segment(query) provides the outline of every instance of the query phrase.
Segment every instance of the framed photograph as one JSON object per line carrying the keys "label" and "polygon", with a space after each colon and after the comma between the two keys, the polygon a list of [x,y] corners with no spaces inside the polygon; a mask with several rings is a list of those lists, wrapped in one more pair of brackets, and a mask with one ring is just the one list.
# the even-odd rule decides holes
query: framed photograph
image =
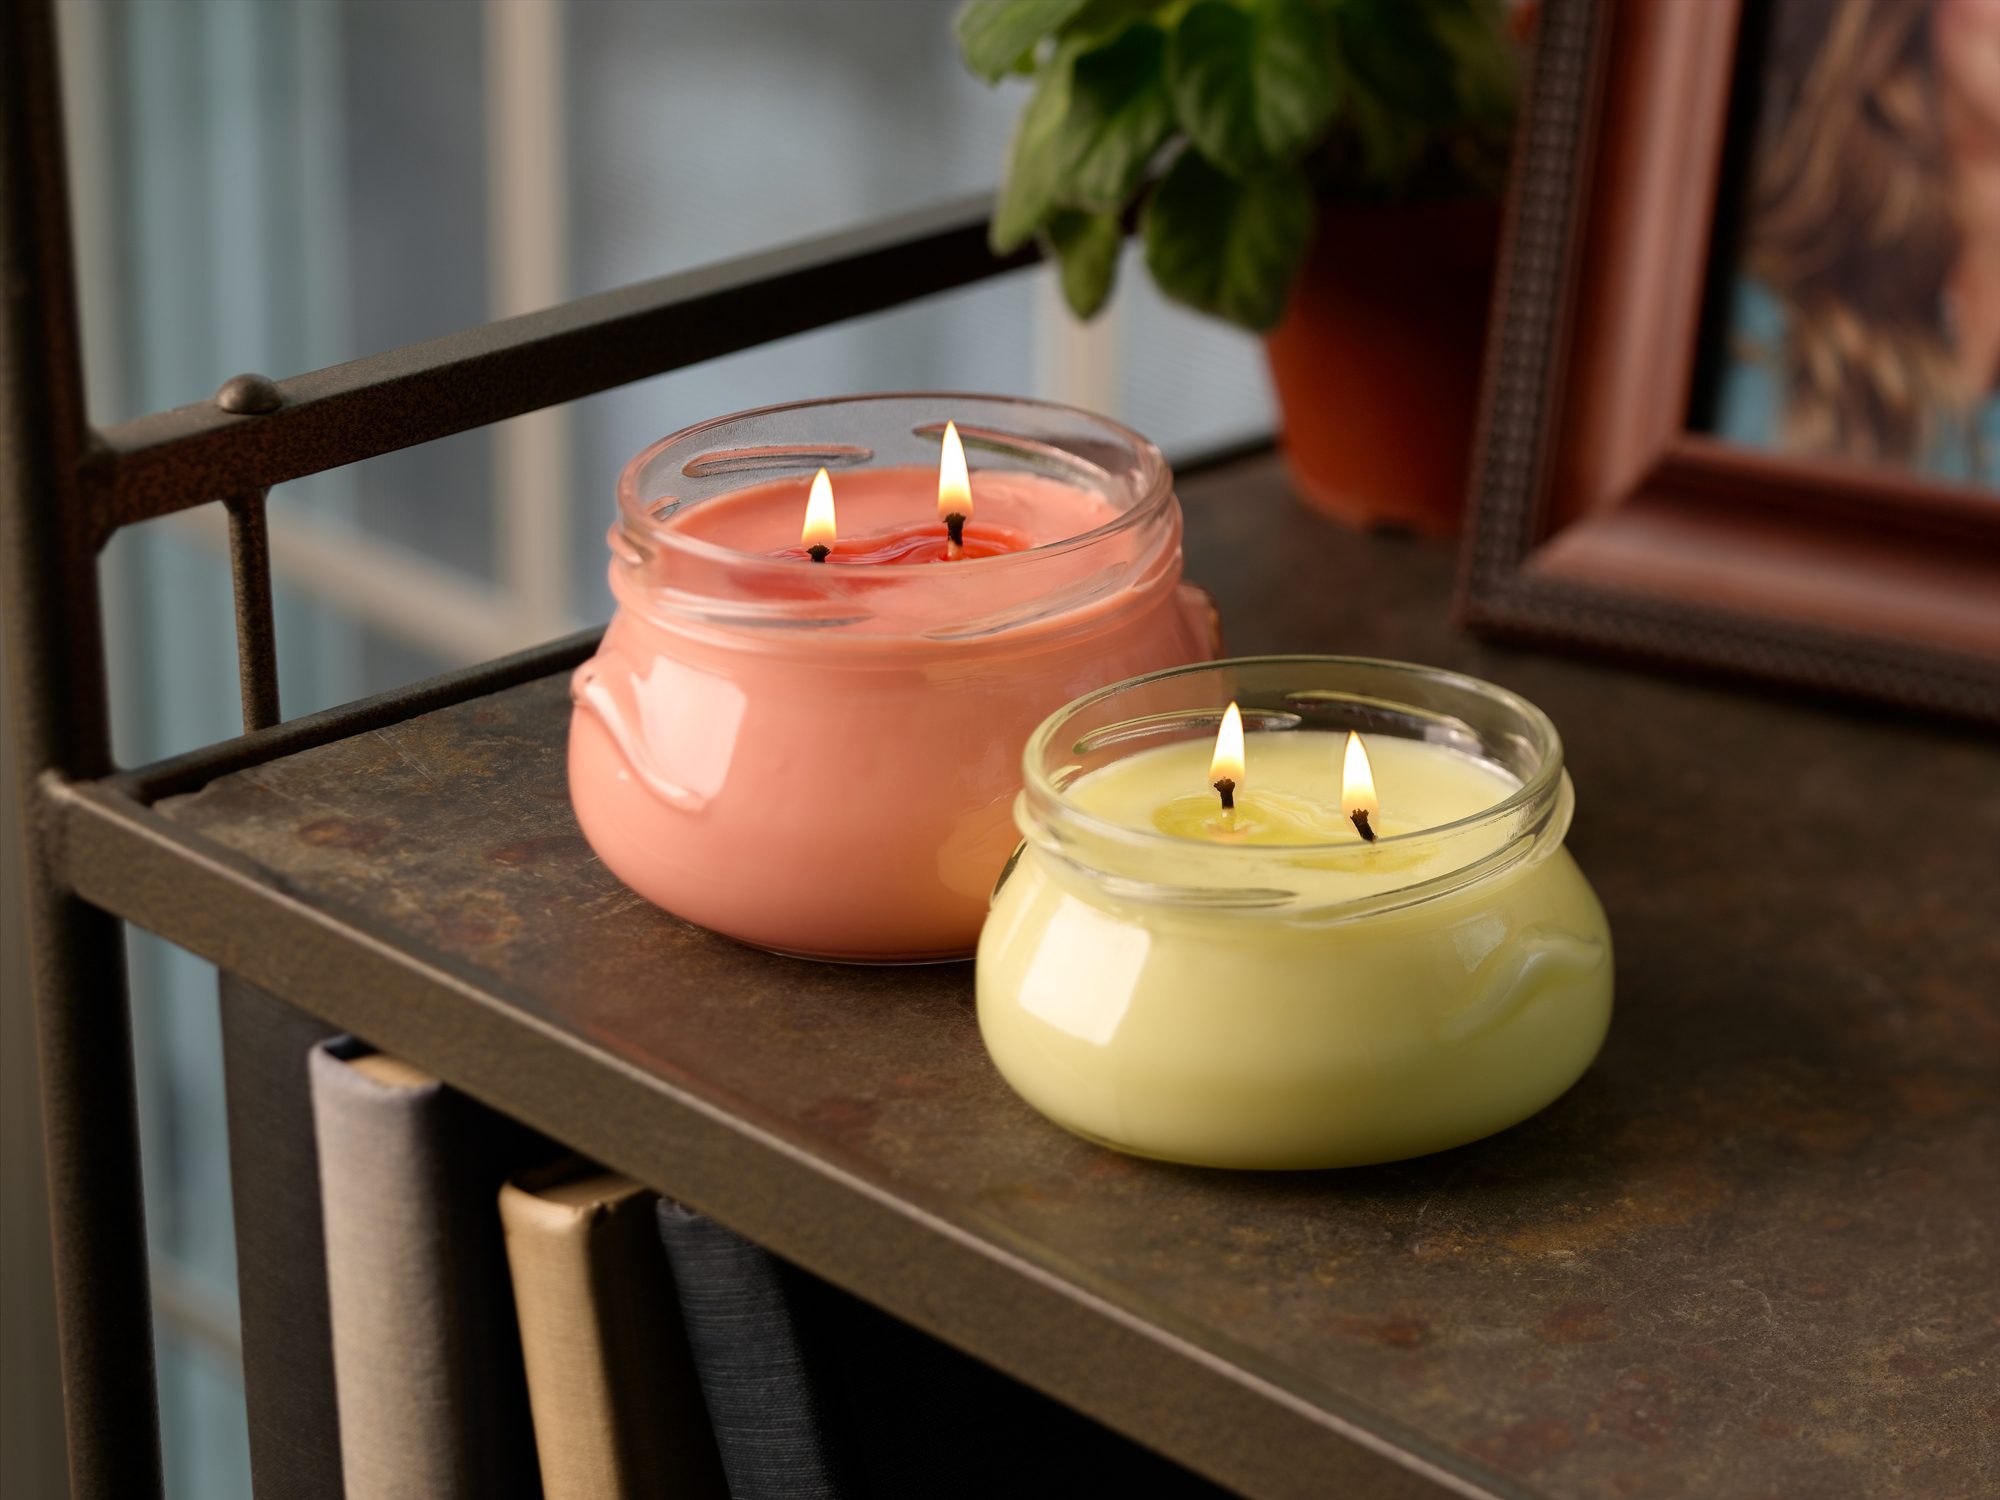
{"label": "framed photograph", "polygon": [[2000,0],[1551,0],[1546,6],[1506,233],[1462,577],[1460,612],[1479,630],[1737,672],[2000,723]]}

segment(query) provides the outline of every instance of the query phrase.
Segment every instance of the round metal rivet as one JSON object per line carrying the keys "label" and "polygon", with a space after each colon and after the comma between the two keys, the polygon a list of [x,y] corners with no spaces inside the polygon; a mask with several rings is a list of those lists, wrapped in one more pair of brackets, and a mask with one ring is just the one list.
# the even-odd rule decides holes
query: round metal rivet
{"label": "round metal rivet", "polygon": [[260,415],[275,411],[282,403],[282,398],[275,382],[262,374],[245,373],[234,376],[222,385],[215,396],[215,402],[220,409],[233,414]]}

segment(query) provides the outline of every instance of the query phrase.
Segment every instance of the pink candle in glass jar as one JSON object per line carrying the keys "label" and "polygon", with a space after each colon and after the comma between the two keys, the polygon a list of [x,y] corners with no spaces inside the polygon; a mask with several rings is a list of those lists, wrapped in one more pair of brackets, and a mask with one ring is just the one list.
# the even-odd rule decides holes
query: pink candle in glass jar
{"label": "pink candle in glass jar", "polygon": [[[568,773],[577,819],[595,851],[633,890],[682,917],[759,947],[820,958],[886,962],[957,958],[973,952],[992,886],[1017,841],[1010,816],[1023,744],[1041,719],[1081,693],[1135,674],[1213,657],[1219,646],[1211,603],[1181,580],[1181,518],[1168,467],[1156,448],[1128,428],[1064,406],[994,397],[899,395],[839,399],[750,412],[689,428],[640,453],[621,476],[610,579],[619,607],[596,655],[575,673]],[[962,555],[948,558],[939,510],[940,437],[953,418],[968,450],[972,512]],[[826,467],[837,504],[838,538],[823,564],[807,556],[800,537],[812,476]]]}

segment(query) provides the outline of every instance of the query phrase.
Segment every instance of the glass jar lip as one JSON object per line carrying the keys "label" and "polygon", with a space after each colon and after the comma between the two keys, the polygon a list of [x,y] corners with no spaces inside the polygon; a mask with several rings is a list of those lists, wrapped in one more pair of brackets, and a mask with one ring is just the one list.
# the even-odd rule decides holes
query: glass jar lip
{"label": "glass jar lip", "polygon": [[[682,428],[654,442],[630,459],[620,472],[616,499],[625,537],[703,561],[735,567],[766,565],[798,573],[795,560],[763,556],[711,542],[665,523],[655,511],[660,502],[640,498],[640,476],[649,464],[672,448],[727,425],[806,410],[897,401],[975,404],[1057,412],[1085,420],[1132,447],[1139,473],[1139,499],[1113,519],[1086,532],[1011,553],[970,559],[957,566],[975,568],[990,576],[1001,568],[1024,566],[1081,549],[1139,527],[1156,517],[1172,496],[1172,469],[1156,444],[1125,424],[1073,405],[1027,397],[948,391],[884,391],[788,402],[731,413]],[[913,578],[934,571],[929,562],[871,564],[869,574],[880,579]],[[1065,454],[1070,467],[1098,468],[1084,460]],[[960,434],[970,436],[978,429],[961,425]]]}
{"label": "glass jar lip", "polygon": [[[1293,653],[1234,658],[1169,668],[1110,684],[1072,701],[1043,721],[1029,738],[1022,759],[1024,795],[1029,801],[1057,809],[1063,819],[1095,837],[1134,849],[1162,852],[1201,846],[1209,857],[1241,863],[1354,858],[1375,850],[1416,847],[1431,841],[1444,841],[1478,828],[1499,824],[1544,802],[1554,803],[1564,779],[1562,742],[1552,720],[1530,700],[1486,680],[1447,669],[1384,658]],[[1289,667],[1321,669],[1345,667],[1402,674],[1447,684],[1488,699],[1522,716],[1542,757],[1535,773],[1501,801],[1455,820],[1397,834],[1385,834],[1369,845],[1350,840],[1306,844],[1211,844],[1115,821],[1077,806],[1041,769],[1047,750],[1064,724],[1091,706],[1146,685],[1199,672],[1235,668]]]}

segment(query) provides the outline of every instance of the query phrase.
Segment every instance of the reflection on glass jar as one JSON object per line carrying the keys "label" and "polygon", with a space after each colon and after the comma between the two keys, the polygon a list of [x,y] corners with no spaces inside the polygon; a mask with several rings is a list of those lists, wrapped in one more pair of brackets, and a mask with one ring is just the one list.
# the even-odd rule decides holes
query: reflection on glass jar
{"label": "reflection on glass jar", "polygon": [[[1057,713],[1030,740],[1017,816],[1026,846],[996,892],[978,956],[978,1008],[983,1037],[1000,1072],[1033,1106],[1076,1133],[1137,1154],[1205,1165],[1252,1168],[1333,1167],[1396,1160],[1469,1142],[1521,1121],[1565,1092],[1599,1051],[1613,999],[1611,939],[1601,906],[1563,845],[1574,803],[1554,726],[1531,704],[1481,681],[1422,667],[1349,658],[1296,657],[1231,661],[1162,672],[1095,693]],[[1209,781],[1219,720],[1234,701],[1247,731],[1240,782],[1224,811]],[[1343,773],[1350,730],[1366,751],[1371,841],[1360,832]]]}
{"label": "reflection on glass jar", "polygon": [[[632,889],[684,918],[761,947],[814,957],[889,962],[964,957],[973,950],[992,884],[1016,840],[1008,815],[1027,735],[1056,706],[1111,679],[1211,657],[1217,646],[1211,603],[1181,581],[1181,516],[1159,450],[1127,428],[1067,407],[1011,399],[937,394],[860,397],[774,408],[713,421],[671,436],[633,459],[621,479],[610,581],[620,606],[597,654],[576,672],[568,769],[577,818],[597,854]],[[954,421],[970,462],[970,519],[948,529],[938,490],[942,432]],[[801,543],[812,478],[824,468],[836,502],[838,539],[821,563]]]}

